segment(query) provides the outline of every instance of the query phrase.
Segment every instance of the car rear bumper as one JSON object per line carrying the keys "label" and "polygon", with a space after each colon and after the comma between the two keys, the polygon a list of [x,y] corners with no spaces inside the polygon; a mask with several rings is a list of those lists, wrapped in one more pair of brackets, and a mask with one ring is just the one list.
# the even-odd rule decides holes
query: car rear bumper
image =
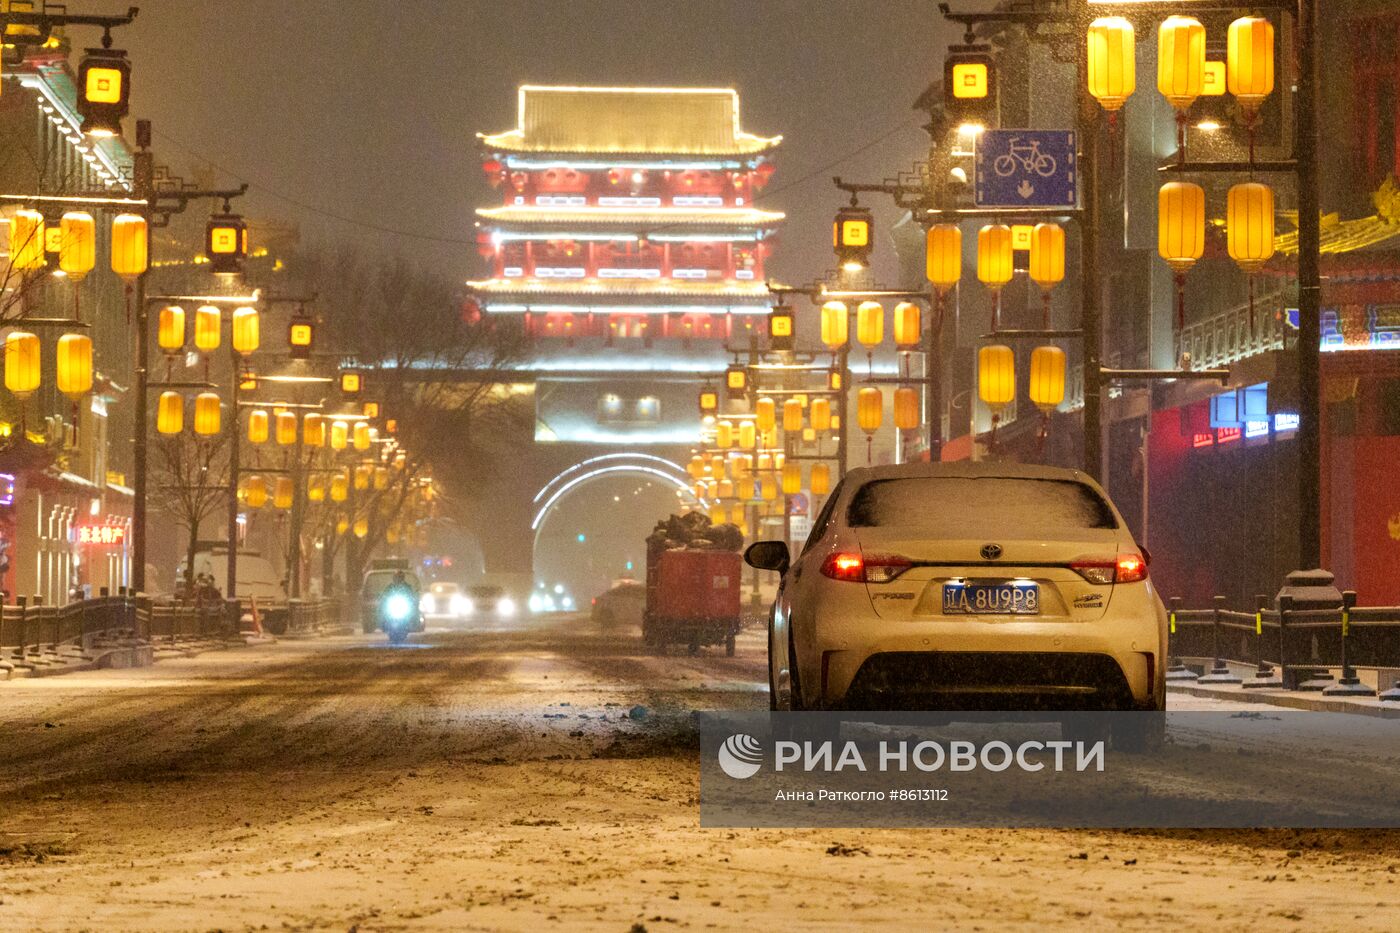
{"label": "car rear bumper", "polygon": [[964,619],[880,620],[867,617],[857,623],[828,616],[817,620],[813,652],[808,652],[803,667],[804,693],[820,707],[859,709],[1156,709],[1161,705],[1164,623],[1146,599],[1140,611],[1126,618],[1117,612],[1093,622]]}

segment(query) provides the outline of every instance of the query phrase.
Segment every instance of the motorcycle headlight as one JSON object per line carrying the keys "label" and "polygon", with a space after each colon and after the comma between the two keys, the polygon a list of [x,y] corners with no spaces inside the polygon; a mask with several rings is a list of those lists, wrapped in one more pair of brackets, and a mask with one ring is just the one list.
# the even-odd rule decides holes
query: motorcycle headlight
{"label": "motorcycle headlight", "polygon": [[511,599],[506,597],[500,599],[497,604],[497,611],[499,615],[507,617],[514,616],[517,608],[515,602]]}
{"label": "motorcycle headlight", "polygon": [[412,602],[410,598],[404,595],[396,594],[387,599],[385,605],[385,613],[392,621],[403,621],[410,617],[412,610]]}

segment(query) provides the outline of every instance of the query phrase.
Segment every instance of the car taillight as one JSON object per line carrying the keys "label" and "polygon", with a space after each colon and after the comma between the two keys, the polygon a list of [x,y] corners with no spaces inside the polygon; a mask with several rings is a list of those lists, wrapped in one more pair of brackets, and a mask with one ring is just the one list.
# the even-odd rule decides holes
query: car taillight
{"label": "car taillight", "polygon": [[1116,583],[1122,583],[1139,582],[1147,578],[1148,572],[1146,560],[1137,552],[1119,553],[1116,564]]}
{"label": "car taillight", "polygon": [[832,579],[850,582],[864,582],[864,558],[858,553],[837,552],[828,556],[824,562],[821,569],[822,574]]}
{"label": "car taillight", "polygon": [[1147,565],[1142,555],[1134,552],[1123,552],[1112,558],[1105,557],[1084,558],[1071,562],[1070,567],[1088,582],[1097,585],[1107,585],[1118,583],[1139,582],[1147,578]]}
{"label": "car taillight", "polygon": [[858,553],[838,552],[829,556],[823,564],[822,573],[829,578],[850,582],[862,582],[874,584],[888,583],[899,577],[913,565],[906,558],[891,556],[864,556]]}

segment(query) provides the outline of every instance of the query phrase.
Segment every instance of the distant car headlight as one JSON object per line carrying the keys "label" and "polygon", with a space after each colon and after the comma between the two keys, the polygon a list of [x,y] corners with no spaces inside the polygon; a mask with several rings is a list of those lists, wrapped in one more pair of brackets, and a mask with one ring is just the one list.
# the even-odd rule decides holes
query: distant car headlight
{"label": "distant car headlight", "polygon": [[508,597],[504,597],[497,601],[496,609],[498,614],[505,617],[510,617],[516,615],[517,607],[513,599]]}
{"label": "distant car headlight", "polygon": [[434,597],[429,593],[425,593],[420,597],[419,604],[419,610],[424,614],[433,612],[435,605]]}
{"label": "distant car headlight", "polygon": [[396,594],[389,597],[385,603],[385,613],[392,621],[404,621],[412,615],[412,600],[408,597],[400,594]]}
{"label": "distant car headlight", "polygon": [[575,608],[575,604],[573,598],[569,596],[564,596],[562,599],[562,608],[566,611],[571,611]]}
{"label": "distant car headlight", "polygon": [[467,597],[461,594],[454,594],[450,599],[450,611],[453,616],[463,616],[471,614],[474,608],[471,600]]}
{"label": "distant car headlight", "polygon": [[541,597],[536,593],[529,596],[527,604],[530,612],[535,613],[542,611],[543,605]]}

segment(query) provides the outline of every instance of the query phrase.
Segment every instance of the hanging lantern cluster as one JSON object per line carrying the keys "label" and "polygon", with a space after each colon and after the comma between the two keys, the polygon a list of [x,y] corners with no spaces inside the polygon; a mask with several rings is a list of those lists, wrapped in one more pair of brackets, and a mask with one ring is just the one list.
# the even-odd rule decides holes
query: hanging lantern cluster
{"label": "hanging lantern cluster", "polygon": [[[42,382],[42,346],[39,336],[30,332],[15,329],[7,335],[4,342],[4,381],[6,389],[22,402],[38,390]],[[91,338],[84,334],[67,334],[59,337],[55,349],[56,356],[55,383],[57,389],[75,403],[93,389],[93,346]]]}

